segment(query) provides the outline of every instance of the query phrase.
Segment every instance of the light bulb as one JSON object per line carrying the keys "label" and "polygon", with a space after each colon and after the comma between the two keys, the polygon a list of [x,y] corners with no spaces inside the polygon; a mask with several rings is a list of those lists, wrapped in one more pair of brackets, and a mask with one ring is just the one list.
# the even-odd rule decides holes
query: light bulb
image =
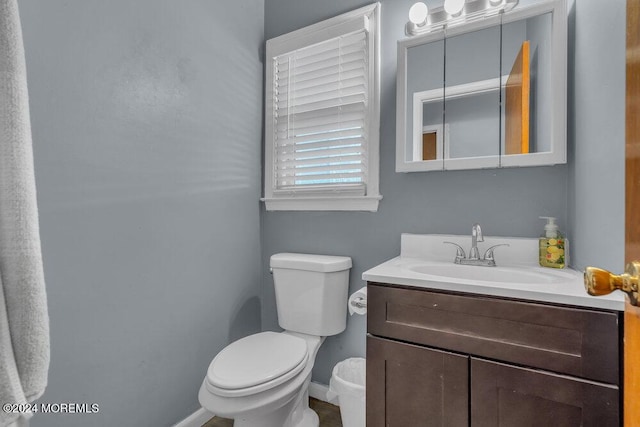
{"label": "light bulb", "polygon": [[465,0],[445,0],[444,4],[444,8],[445,10],[449,15],[456,16],[460,14],[464,8]]}
{"label": "light bulb", "polygon": [[409,20],[414,24],[420,26],[425,24],[428,14],[428,7],[425,3],[421,2],[417,2],[410,7],[409,14]]}

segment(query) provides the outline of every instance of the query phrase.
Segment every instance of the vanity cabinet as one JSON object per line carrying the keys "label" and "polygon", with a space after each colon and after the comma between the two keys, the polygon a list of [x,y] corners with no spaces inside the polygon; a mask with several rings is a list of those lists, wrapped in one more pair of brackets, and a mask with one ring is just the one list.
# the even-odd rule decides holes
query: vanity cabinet
{"label": "vanity cabinet", "polygon": [[620,317],[618,312],[520,301],[491,297],[401,287],[368,282],[367,382],[367,426],[533,426],[620,426]]}

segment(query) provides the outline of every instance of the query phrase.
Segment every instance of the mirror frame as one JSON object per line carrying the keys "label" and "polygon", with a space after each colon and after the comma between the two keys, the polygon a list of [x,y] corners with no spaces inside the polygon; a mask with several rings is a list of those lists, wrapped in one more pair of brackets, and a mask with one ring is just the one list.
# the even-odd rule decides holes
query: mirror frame
{"label": "mirror frame", "polygon": [[[567,9],[566,0],[549,0],[527,6],[516,7],[508,12],[434,32],[403,39],[397,42],[397,82],[396,105],[396,172],[414,172],[440,170],[453,170],[512,167],[542,166],[566,163],[567,139],[567,66],[568,58]],[[503,155],[472,158],[440,159],[425,161],[406,161],[407,148],[407,120],[411,120],[412,140],[418,126],[412,122],[417,113],[407,116],[407,53],[409,48],[463,34],[542,15],[550,12],[552,20],[551,27],[552,52],[551,79],[553,98],[551,109],[551,132],[550,151],[521,154]],[[422,128],[423,122],[418,125]]]}

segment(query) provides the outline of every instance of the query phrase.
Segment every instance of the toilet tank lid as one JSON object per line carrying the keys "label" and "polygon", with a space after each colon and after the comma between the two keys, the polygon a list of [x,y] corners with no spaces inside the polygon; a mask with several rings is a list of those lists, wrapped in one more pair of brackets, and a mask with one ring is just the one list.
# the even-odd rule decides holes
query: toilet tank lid
{"label": "toilet tank lid", "polygon": [[271,255],[270,268],[278,268],[299,270],[321,272],[333,272],[347,270],[352,267],[351,257],[309,254],[291,253],[280,253]]}

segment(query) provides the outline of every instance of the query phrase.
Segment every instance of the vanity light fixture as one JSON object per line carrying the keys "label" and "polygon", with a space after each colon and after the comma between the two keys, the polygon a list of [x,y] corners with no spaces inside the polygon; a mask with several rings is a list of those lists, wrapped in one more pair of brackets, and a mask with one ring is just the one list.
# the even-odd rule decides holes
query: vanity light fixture
{"label": "vanity light fixture", "polygon": [[428,11],[428,7],[425,3],[421,2],[415,2],[411,7],[409,11],[409,21],[416,26],[420,27],[425,25],[427,23]]}
{"label": "vanity light fixture", "polygon": [[434,9],[430,11],[426,4],[420,2],[416,3],[410,8],[409,15],[409,20],[405,26],[405,32],[407,36],[411,36],[438,31],[463,23],[483,19],[484,17],[491,16],[511,10],[518,4],[518,0],[445,0],[443,6]]}
{"label": "vanity light fixture", "polygon": [[444,4],[444,8],[446,12],[450,15],[454,17],[460,16],[464,8],[465,2],[465,0],[445,0]]}

